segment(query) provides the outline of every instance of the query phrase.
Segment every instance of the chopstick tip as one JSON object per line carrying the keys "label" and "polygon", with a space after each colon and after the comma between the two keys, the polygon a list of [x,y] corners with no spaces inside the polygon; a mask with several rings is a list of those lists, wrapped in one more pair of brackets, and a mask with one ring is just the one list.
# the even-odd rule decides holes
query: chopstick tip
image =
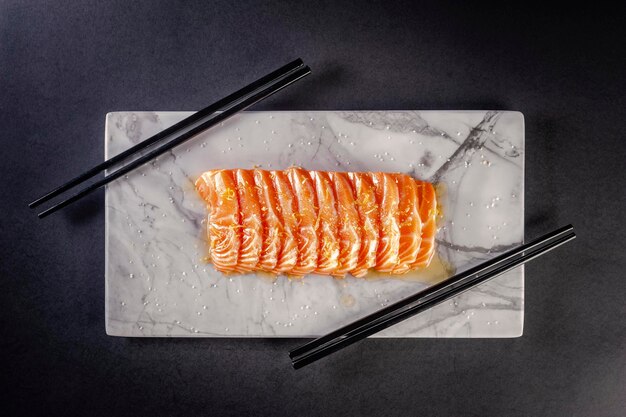
{"label": "chopstick tip", "polygon": [[54,211],[54,207],[47,209],[37,214],[37,217],[40,219],[42,219],[46,217]]}

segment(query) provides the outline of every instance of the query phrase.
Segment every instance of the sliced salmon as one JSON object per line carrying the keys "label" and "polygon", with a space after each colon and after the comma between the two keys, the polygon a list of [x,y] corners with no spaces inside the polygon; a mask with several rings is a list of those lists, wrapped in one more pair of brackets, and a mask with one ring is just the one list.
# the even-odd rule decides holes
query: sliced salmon
{"label": "sliced salmon", "polygon": [[239,272],[248,272],[254,270],[259,262],[262,249],[263,229],[261,209],[259,202],[259,198],[252,171],[240,169],[236,169],[235,173],[241,225],[241,243],[239,251],[238,263],[236,269]]}
{"label": "sliced salmon", "polygon": [[295,197],[289,181],[286,175],[283,171],[271,171],[271,176],[276,191],[278,202],[278,208],[283,222],[281,233],[279,237],[282,242],[282,247],[274,272],[281,273],[290,273],[296,265],[298,258],[298,244],[297,240],[298,234],[298,222],[296,212]]}
{"label": "sliced salmon", "polygon": [[262,247],[259,262],[257,268],[262,271],[271,272],[275,269],[278,261],[278,257],[282,246],[281,242],[282,222],[280,214],[277,209],[278,205],[278,201],[275,189],[269,171],[256,169],[254,172],[254,180],[258,195],[261,213],[263,228]]}
{"label": "sliced salmon", "polygon": [[376,202],[375,189],[370,177],[368,173],[348,173],[354,193],[356,197],[356,206],[359,217],[359,221],[361,234],[361,242],[356,265],[349,271],[353,276],[358,277],[364,276],[370,268],[374,268],[376,264],[376,256],[380,237],[379,226],[379,213],[378,206]]}
{"label": "sliced salmon", "polygon": [[329,173],[336,199],[338,226],[339,252],[338,265],[332,275],[338,277],[343,277],[347,273],[356,267],[361,244],[360,221],[354,194],[349,177],[345,172],[332,172]]}
{"label": "sliced salmon", "polygon": [[210,254],[212,263],[217,270],[223,272],[235,272],[237,265],[241,238],[239,208],[235,180],[230,170],[218,170],[205,173],[196,181],[196,186],[200,194],[210,207],[208,226],[208,234],[210,246]]}
{"label": "sliced salmon", "polygon": [[420,247],[422,225],[419,211],[418,192],[418,187],[416,181],[406,174],[396,174],[394,175],[398,188],[399,200],[398,217],[400,232],[398,259],[398,265],[393,269],[392,273],[397,274],[401,274],[410,270],[412,264],[416,261]]}
{"label": "sliced salmon", "polygon": [[286,170],[287,176],[290,182],[295,198],[297,212],[296,213],[298,229],[297,239],[298,249],[298,259],[295,267],[292,269],[291,274],[298,276],[313,272],[317,266],[317,258],[318,238],[316,232],[317,208],[317,199],[314,184],[308,171],[301,169],[303,168],[293,167]]}
{"label": "sliced salmon", "polygon": [[435,189],[432,184],[415,180],[406,174],[372,173],[309,172],[297,167],[282,171],[248,170],[217,170],[205,172],[196,182],[197,190],[210,209],[207,229],[211,251],[210,258],[216,269],[226,273],[260,271],[301,276],[312,272],[342,277],[349,273],[356,277],[364,276],[369,269],[399,275],[412,269],[428,267],[434,254],[437,208]]}
{"label": "sliced salmon", "polygon": [[377,252],[376,263],[376,270],[383,272],[392,272],[398,263],[398,258],[400,234],[398,215],[399,200],[398,187],[392,174],[378,172],[370,175],[375,186],[376,200],[379,207],[380,231],[380,240]]}
{"label": "sliced salmon", "polygon": [[323,274],[332,274],[337,270],[339,262],[339,253],[338,216],[336,199],[332,183],[328,172],[318,171],[313,171],[311,174],[314,181],[318,205],[318,215],[316,225],[316,233],[318,237],[318,258],[317,267],[314,273]]}
{"label": "sliced salmon", "polygon": [[437,231],[436,221],[437,211],[437,203],[435,189],[431,183],[418,181],[418,193],[420,217],[422,221],[421,242],[419,251],[415,262],[411,264],[411,269],[423,268],[429,265],[434,253],[435,236]]}

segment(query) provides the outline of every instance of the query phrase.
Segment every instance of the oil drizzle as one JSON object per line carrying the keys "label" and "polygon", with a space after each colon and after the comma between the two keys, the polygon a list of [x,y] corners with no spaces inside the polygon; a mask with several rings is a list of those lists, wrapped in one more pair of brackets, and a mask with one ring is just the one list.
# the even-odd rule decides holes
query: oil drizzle
{"label": "oil drizzle", "polygon": [[394,275],[387,273],[383,273],[371,270],[363,278],[370,281],[372,281],[387,279],[392,279],[406,281],[419,282],[431,285],[439,282],[451,276],[455,273],[455,268],[450,264],[444,260],[437,254],[435,254],[428,267],[409,271],[401,275]]}

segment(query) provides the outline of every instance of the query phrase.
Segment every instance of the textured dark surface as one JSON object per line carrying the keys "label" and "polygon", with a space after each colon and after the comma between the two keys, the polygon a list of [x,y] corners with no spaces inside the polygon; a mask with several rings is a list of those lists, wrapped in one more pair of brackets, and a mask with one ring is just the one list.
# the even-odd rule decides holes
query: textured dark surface
{"label": "textured dark surface", "polygon": [[[0,0],[0,123],[2,146],[0,169],[0,278],[2,408],[10,415],[196,415],[306,415],[621,416],[626,408],[626,288],[624,140],[626,39],[622,10],[601,8],[549,10],[504,2],[489,6],[438,2],[425,4],[369,2],[345,7],[333,2],[229,2],[72,1],[42,2]],[[369,340],[297,372],[291,369],[286,352],[301,342],[297,340],[208,339],[204,340],[122,339],[104,335],[104,237],[103,192],[41,221],[25,206],[30,200],[103,159],[104,113],[119,110],[195,110],[300,55],[315,73],[256,109],[509,109],[524,112],[526,124],[526,238],[572,222],[580,239],[527,266],[525,333],[522,338],[503,340]]]}

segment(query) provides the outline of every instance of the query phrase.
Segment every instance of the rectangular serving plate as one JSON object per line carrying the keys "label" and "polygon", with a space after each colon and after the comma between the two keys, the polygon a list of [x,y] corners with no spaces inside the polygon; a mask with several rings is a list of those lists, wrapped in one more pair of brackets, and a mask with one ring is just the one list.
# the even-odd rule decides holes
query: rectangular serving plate
{"label": "rectangular serving plate", "polygon": [[[523,242],[524,228],[524,119],[520,112],[498,111],[290,111],[282,112],[243,112],[107,186],[106,193],[106,332],[113,336],[237,337],[309,337],[321,335],[416,292],[437,281]],[[437,238],[437,262],[425,273],[410,274],[407,279],[338,279],[312,275],[301,280],[273,279],[265,275],[223,276],[206,263],[206,205],[199,199],[192,183],[205,170],[220,168],[246,168],[283,169],[295,164],[309,170],[367,171],[402,172],[437,183],[443,214]],[[375,337],[516,337],[523,333],[523,268],[518,268],[409,320],[383,331]],[[106,116],[105,155],[107,159],[192,114],[188,112],[115,112]]]}

